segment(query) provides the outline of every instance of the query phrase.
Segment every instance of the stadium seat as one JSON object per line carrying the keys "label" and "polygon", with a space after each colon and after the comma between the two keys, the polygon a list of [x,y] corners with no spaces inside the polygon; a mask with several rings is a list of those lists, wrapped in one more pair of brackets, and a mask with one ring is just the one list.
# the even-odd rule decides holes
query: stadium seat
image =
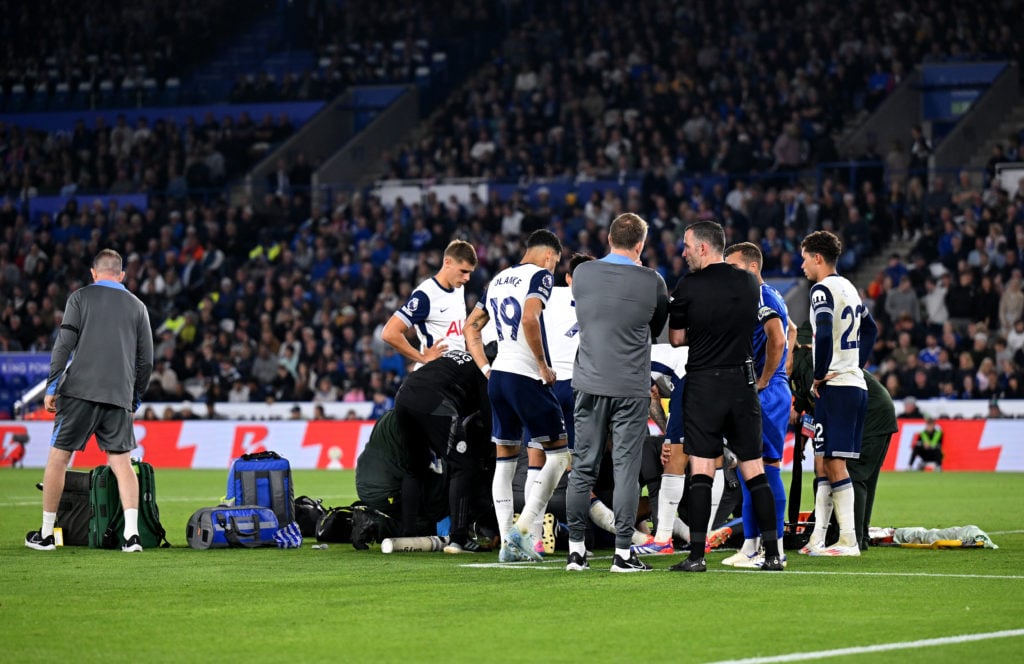
{"label": "stadium seat", "polygon": [[11,98],[9,104],[9,110],[17,112],[23,110],[27,102],[27,98],[28,96],[24,84],[18,83],[12,86],[11,91]]}
{"label": "stadium seat", "polygon": [[174,77],[170,77],[165,81],[164,88],[161,95],[161,105],[166,106],[173,106],[178,104],[180,97],[180,87],[181,89],[180,79]]}
{"label": "stadium seat", "polygon": [[45,82],[40,82],[35,87],[34,93],[28,103],[28,110],[33,111],[41,111],[46,110],[49,102],[49,97],[48,84]]}
{"label": "stadium seat", "polygon": [[97,85],[96,100],[95,104],[97,108],[110,108],[114,105],[116,92],[113,81],[109,80],[103,80]]}
{"label": "stadium seat", "polygon": [[432,54],[433,71],[444,71],[447,67],[447,54],[443,52],[436,52]]}
{"label": "stadium seat", "polygon": [[92,108],[94,103],[93,96],[93,86],[91,81],[82,81],[78,86],[77,92],[74,103],[77,108]]}
{"label": "stadium seat", "polygon": [[122,83],[119,93],[117,97],[118,101],[117,106],[134,107],[138,105],[137,88],[135,81],[130,77],[125,77]]}
{"label": "stadium seat", "polygon": [[56,84],[53,98],[50,105],[55,110],[65,110],[69,108],[72,96],[70,86],[67,82],[60,82]]}
{"label": "stadium seat", "polygon": [[147,106],[154,105],[158,100],[158,88],[156,78],[148,77],[143,80],[141,88],[141,106]]}

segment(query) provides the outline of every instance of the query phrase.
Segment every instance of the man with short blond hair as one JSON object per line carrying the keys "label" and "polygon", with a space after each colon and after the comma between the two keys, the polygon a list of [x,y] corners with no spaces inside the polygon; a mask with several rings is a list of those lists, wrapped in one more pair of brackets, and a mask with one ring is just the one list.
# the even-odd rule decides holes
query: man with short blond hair
{"label": "man with short blond hair", "polygon": [[[478,263],[476,250],[469,242],[454,239],[446,248],[441,268],[434,276],[420,283],[412,293],[406,303],[393,314],[382,331],[381,338],[418,368],[441,355],[446,350],[466,350],[463,329],[466,318],[466,307],[464,287]],[[419,347],[414,347],[407,337],[409,328],[414,328],[419,341]]]}

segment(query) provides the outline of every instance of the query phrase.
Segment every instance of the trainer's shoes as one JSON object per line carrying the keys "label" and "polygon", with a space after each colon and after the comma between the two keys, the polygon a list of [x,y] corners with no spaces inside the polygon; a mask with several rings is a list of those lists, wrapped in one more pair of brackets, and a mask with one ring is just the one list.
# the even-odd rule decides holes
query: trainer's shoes
{"label": "trainer's shoes", "polygon": [[783,571],[786,565],[785,556],[783,555],[772,555],[763,557],[762,564],[759,566],[762,571]]}
{"label": "trainer's shoes", "polygon": [[43,551],[52,551],[56,549],[55,540],[53,535],[43,538],[40,531],[31,531],[26,535],[25,542],[25,546],[32,549]]}
{"label": "trainer's shoes", "polygon": [[566,571],[582,571],[589,570],[589,563],[586,555],[581,555],[578,553],[570,552],[567,559]]}
{"label": "trainer's shoes", "polygon": [[523,533],[514,526],[505,537],[505,544],[523,559],[530,560],[538,562],[542,560],[542,556],[535,551],[534,546],[535,541],[530,533]]}
{"label": "trainer's shoes", "polygon": [[711,531],[707,536],[705,546],[705,553],[707,553],[714,549],[719,547],[727,541],[732,535],[732,528],[727,526]]}
{"label": "trainer's shoes", "polygon": [[556,546],[556,519],[553,513],[548,512],[544,514],[542,529],[542,536],[540,542],[543,547],[543,553],[548,554],[554,553]]}
{"label": "trainer's shoes", "polygon": [[614,557],[610,570],[611,572],[618,573],[647,572],[652,571],[653,568],[638,559],[636,554],[631,552],[630,558],[624,560],[618,553]]}
{"label": "trainer's shoes", "polygon": [[125,543],[122,547],[122,551],[129,553],[142,552],[143,548],[141,544],[139,536],[136,534],[127,539]]}
{"label": "trainer's shoes", "polygon": [[699,573],[708,571],[705,559],[692,560],[687,558],[682,561],[668,568],[672,572],[688,572]]}
{"label": "trainer's shoes", "polygon": [[764,559],[763,551],[759,551],[749,555],[740,551],[722,560],[722,564],[738,568],[752,568],[759,567]]}
{"label": "trainer's shoes", "polygon": [[656,542],[653,537],[650,537],[647,542],[641,545],[632,545],[630,548],[632,554],[637,555],[670,555],[675,553],[673,542],[670,540],[666,542]]}
{"label": "trainer's shoes", "polygon": [[490,547],[482,545],[471,539],[468,539],[464,542],[450,542],[443,548],[443,552],[447,554],[476,553],[488,552],[492,550]]}
{"label": "trainer's shoes", "polygon": [[858,545],[845,546],[837,544],[827,548],[812,549],[809,553],[810,556],[820,557],[821,556],[844,556],[857,557],[861,555],[860,549]]}
{"label": "trainer's shoes", "polygon": [[805,546],[799,549],[798,553],[802,555],[813,555],[812,551],[824,549],[824,542],[817,542],[809,541]]}

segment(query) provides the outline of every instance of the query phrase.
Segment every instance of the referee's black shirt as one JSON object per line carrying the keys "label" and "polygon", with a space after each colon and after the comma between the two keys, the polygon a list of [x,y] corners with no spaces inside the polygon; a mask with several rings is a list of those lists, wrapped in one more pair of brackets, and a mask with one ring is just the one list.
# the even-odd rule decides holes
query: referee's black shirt
{"label": "referee's black shirt", "polygon": [[740,366],[753,355],[752,336],[758,323],[758,307],[760,299],[760,285],[751,273],[723,262],[709,265],[699,271],[691,273],[679,281],[674,291],[669,309],[669,329],[686,329],[689,351],[686,369],[688,373],[705,369]]}

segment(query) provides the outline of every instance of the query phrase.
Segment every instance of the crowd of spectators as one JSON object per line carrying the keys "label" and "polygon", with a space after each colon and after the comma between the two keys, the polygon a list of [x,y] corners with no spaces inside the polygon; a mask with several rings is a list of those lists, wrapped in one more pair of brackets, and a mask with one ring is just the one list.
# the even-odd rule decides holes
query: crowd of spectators
{"label": "crowd of spectators", "polygon": [[[1019,20],[1011,6],[953,7],[931,0],[905,3],[855,3],[840,9],[831,3],[759,1],[723,5],[712,0],[644,1],[633,3],[625,14],[617,3],[574,1],[550,4],[518,30],[464,88],[449,99],[424,140],[401,148],[390,162],[390,178],[477,177],[532,180],[537,178],[606,179],[635,171],[657,172],[671,181],[682,176],[792,171],[813,163],[836,161],[835,133],[857,112],[873,110],[916,64],[929,57],[978,58],[991,53],[1003,58],[1020,58]],[[868,151],[867,159],[881,159],[881,155]]]}
{"label": "crowd of spectators", "polygon": [[[3,98],[10,101],[18,85],[26,98],[36,95],[53,96],[61,84],[76,93],[84,82],[94,89],[107,80],[115,92],[127,85],[140,89],[145,79],[152,79],[160,86],[169,77],[179,77],[208,58],[233,34],[248,24],[238,16],[238,3],[227,0],[126,0],[115,3],[104,0],[84,0],[71,4],[58,0],[40,0],[32,2],[0,0],[0,14],[5,18],[0,28],[3,44],[3,53],[1,62]],[[269,0],[246,3],[245,17],[254,17],[274,4]],[[7,111],[22,110],[8,106]]]}
{"label": "crowd of spectators", "polygon": [[[380,340],[380,329],[418,282],[436,273],[446,242],[457,236],[477,245],[480,264],[467,288],[472,306],[488,278],[517,259],[528,231],[545,224],[566,242],[559,279],[573,250],[602,254],[608,220],[640,199],[635,191],[621,197],[611,189],[582,207],[581,220],[573,216],[580,206],[526,202],[522,195],[461,203],[437,200],[385,208],[375,196],[338,194],[329,210],[313,212],[287,195],[270,196],[265,211],[215,200],[183,206],[155,204],[146,210],[74,203],[53,219],[44,215],[33,225],[9,199],[0,209],[3,237],[0,243],[0,345],[5,350],[48,350],[54,341],[66,295],[89,281],[88,258],[107,245],[125,255],[126,285],[148,305],[155,331],[157,361],[147,401],[249,402],[278,401],[373,401],[378,410],[386,410],[408,368],[403,358]],[[894,397],[1024,397],[1020,386],[1024,339],[1020,267],[1024,252],[1024,194],[1002,194],[994,204],[972,214],[951,204],[905,225],[919,235],[908,260],[898,256],[864,291],[882,328],[873,362]],[[822,192],[805,192],[796,187],[780,193],[751,191],[739,183],[721,198],[730,242],[754,238],[766,250],[765,275],[799,277],[798,241],[808,229],[831,228],[842,234],[848,247],[856,243],[855,227],[883,244],[901,232],[900,217],[887,197],[879,204],[868,182],[857,192],[844,192],[827,182]],[[672,283],[685,272],[679,244],[683,228],[703,209],[687,199],[687,217],[654,223],[643,260]],[[750,219],[745,235],[736,222],[742,214]],[[583,225],[575,237],[566,232],[575,222]]]}
{"label": "crowd of spectators", "polygon": [[226,113],[219,121],[210,111],[198,120],[189,116],[182,126],[172,118],[163,118],[155,108],[152,118],[141,116],[131,125],[122,114],[110,123],[100,114],[91,128],[81,119],[66,131],[51,132],[0,123],[0,192],[15,201],[24,202],[36,196],[57,195],[68,196],[84,193],[142,193],[184,200],[190,192],[222,187],[230,180],[243,174],[272,148],[294,133],[296,127],[286,113],[275,118],[268,114],[256,122],[245,110],[236,117]]}
{"label": "crowd of spectators", "polygon": [[[423,142],[397,150],[389,161],[393,177],[473,176],[514,177],[523,181],[563,175],[576,184],[604,181],[586,200],[541,189],[460,201],[428,198],[385,206],[373,195],[341,192],[322,207],[297,194],[310,165],[278,163],[261,206],[188,196],[190,188],[220,184],[262,129],[250,121],[208,118],[181,128],[160,119],[47,134],[0,126],[4,146],[0,216],[0,347],[5,350],[49,350],[67,294],[88,282],[88,259],[104,246],[125,255],[126,285],[148,305],[155,331],[157,363],[146,401],[373,401],[377,410],[386,408],[409,367],[380,337],[381,328],[418,282],[436,273],[447,241],[458,236],[477,246],[480,265],[467,288],[471,306],[490,277],[519,257],[525,235],[543,226],[560,235],[567,259],[574,250],[603,255],[609,221],[622,211],[638,212],[652,223],[643,261],[663,275],[670,289],[686,270],[680,243],[684,227],[701,218],[722,220],[730,243],[749,239],[763,247],[765,276],[799,277],[799,241],[810,229],[833,229],[847,248],[840,265],[845,271],[895,238],[915,239],[915,248],[865,289],[882,327],[874,363],[894,396],[1019,396],[1024,323],[1020,323],[1018,267],[1024,250],[1024,192],[1001,192],[993,185],[975,189],[969,176],[950,188],[941,175],[931,181],[913,172],[926,147],[915,133],[904,164],[898,154],[885,157],[889,172],[836,173],[811,190],[793,173],[810,161],[831,161],[833,135],[852,112],[878,102],[877,76],[894,84],[910,64],[930,54],[977,55],[983,50],[1016,49],[1015,36],[1000,29],[992,13],[949,9],[932,2],[915,2],[904,12],[865,2],[834,13],[826,3],[749,2],[725,10],[714,2],[643,0],[627,14],[604,2],[545,4],[466,89],[452,97]],[[145,210],[74,201],[53,217],[28,218],[23,203],[34,194],[93,191],[156,193]],[[347,13],[343,32],[328,20],[323,35],[338,33],[337,54],[367,27]],[[413,10],[394,23],[398,40],[424,19]],[[271,143],[291,130],[267,120],[262,127]],[[695,173],[722,176],[694,182]],[[474,10],[488,3],[455,3]]]}
{"label": "crowd of spectators", "polygon": [[865,287],[866,298],[872,305],[881,330],[873,355],[878,375],[894,397],[966,399],[1024,398],[1024,297],[1021,287],[1024,258],[1024,177],[1015,191],[1006,193],[994,182],[984,191],[971,185],[965,172],[951,192],[938,177],[933,188],[923,197],[932,204],[918,206],[919,214],[910,225],[916,238],[908,255],[893,254],[886,267]]}
{"label": "crowd of spectators", "polygon": [[404,2],[392,1],[376,3],[314,3],[308,12],[303,45],[314,54],[316,66],[300,72],[284,72],[279,79],[269,72],[251,72],[238,77],[231,95],[232,101],[282,101],[332,98],[349,86],[389,83],[411,83],[417,80],[417,71],[424,67],[433,74],[435,53],[445,58],[460,56],[459,44],[467,40],[482,39],[497,33],[499,22],[495,3],[473,0]]}

